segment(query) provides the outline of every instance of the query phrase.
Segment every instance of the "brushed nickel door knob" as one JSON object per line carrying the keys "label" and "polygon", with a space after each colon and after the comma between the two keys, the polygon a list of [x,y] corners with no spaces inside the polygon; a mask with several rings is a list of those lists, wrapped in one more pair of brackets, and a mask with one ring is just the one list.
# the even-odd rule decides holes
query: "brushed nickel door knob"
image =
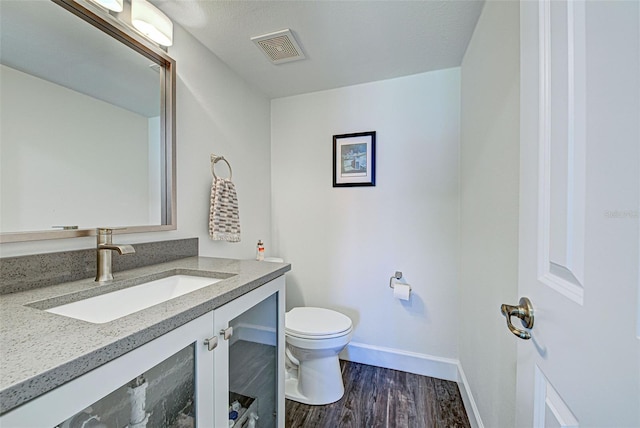
{"label": "brushed nickel door knob", "polygon": [[527,340],[531,338],[531,334],[527,331],[515,327],[511,322],[511,317],[515,316],[521,320],[523,326],[528,329],[533,328],[534,322],[534,311],[530,300],[526,296],[519,299],[519,305],[515,306],[504,304],[501,305],[501,312],[506,318],[507,326],[512,333],[522,339]]}

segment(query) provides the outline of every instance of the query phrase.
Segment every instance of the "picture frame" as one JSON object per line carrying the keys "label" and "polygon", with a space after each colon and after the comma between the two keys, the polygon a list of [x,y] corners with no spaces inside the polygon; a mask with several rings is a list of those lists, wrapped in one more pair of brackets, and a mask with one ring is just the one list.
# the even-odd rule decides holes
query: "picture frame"
{"label": "picture frame", "polygon": [[376,131],[365,132],[336,135],[333,136],[333,187],[344,187],[375,186],[376,148]]}

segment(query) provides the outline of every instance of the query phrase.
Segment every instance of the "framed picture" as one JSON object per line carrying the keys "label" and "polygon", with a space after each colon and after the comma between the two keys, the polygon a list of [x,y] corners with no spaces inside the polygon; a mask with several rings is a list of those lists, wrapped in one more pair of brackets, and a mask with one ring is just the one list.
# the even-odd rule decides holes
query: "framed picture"
{"label": "framed picture", "polygon": [[338,135],[333,135],[333,187],[375,186],[375,173],[376,131]]}

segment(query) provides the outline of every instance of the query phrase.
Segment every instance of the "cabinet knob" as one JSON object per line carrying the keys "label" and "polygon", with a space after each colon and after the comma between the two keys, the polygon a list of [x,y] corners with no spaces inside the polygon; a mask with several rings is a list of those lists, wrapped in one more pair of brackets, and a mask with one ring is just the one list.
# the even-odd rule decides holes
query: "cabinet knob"
{"label": "cabinet knob", "polygon": [[233,334],[233,327],[229,327],[226,329],[221,329],[220,331],[220,335],[223,335],[225,340],[228,340]]}
{"label": "cabinet knob", "polygon": [[215,349],[217,347],[218,343],[218,337],[216,336],[211,337],[213,338],[205,339],[204,341],[204,345],[207,346],[208,350],[211,351]]}

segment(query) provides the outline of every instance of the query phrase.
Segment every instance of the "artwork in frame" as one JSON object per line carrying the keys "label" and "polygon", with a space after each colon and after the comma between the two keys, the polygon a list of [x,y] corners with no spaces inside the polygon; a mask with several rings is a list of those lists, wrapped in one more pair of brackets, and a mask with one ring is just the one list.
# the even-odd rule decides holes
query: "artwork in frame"
{"label": "artwork in frame", "polygon": [[375,186],[375,173],[376,131],[337,135],[333,135],[333,187]]}

